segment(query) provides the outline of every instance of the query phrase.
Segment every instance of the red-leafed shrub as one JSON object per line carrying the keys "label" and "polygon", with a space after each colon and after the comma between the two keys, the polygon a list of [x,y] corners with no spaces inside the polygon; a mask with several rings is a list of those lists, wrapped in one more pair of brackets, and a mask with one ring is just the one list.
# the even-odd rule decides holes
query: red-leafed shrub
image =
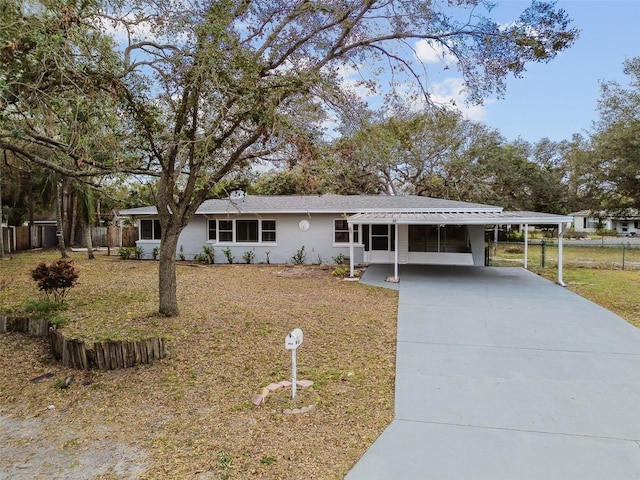
{"label": "red-leafed shrub", "polygon": [[73,264],[72,260],[61,259],[53,261],[48,265],[42,262],[31,272],[31,276],[38,286],[39,290],[44,292],[48,300],[52,300],[57,303],[62,304],[70,288],[76,285],[78,281],[79,273]]}

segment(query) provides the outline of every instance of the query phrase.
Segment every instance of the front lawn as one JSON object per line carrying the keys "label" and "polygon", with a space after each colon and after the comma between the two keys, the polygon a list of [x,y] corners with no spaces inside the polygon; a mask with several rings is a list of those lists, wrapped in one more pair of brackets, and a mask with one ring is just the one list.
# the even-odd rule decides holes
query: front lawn
{"label": "front lawn", "polygon": [[[159,335],[168,339],[170,357],[156,363],[124,370],[81,372],[63,368],[51,361],[45,341],[20,334],[0,334],[0,434],[4,422],[20,422],[22,428],[34,418],[41,420],[37,437],[13,437],[8,447],[14,455],[38,441],[54,447],[49,455],[66,455],[75,462],[70,470],[82,469],[86,452],[117,446],[138,462],[140,478],[157,479],[193,478],[307,478],[338,479],[344,476],[393,418],[393,403],[397,293],[335,278],[321,268],[256,265],[195,266],[178,262],[180,316],[173,318],[157,317],[157,261],[126,261],[102,254],[90,262],[81,254],[73,254],[81,281],[68,295],[68,324],[64,328],[69,335],[91,340],[138,338]],[[0,303],[5,314],[17,313],[25,301],[39,297],[29,272],[39,261],[57,259],[55,252],[20,254],[0,263]],[[260,407],[250,401],[269,383],[290,379],[290,351],[284,350],[284,336],[296,326],[304,330],[304,342],[298,352],[298,377],[316,382],[312,390],[299,389],[298,402],[292,402],[284,388],[271,394]],[[35,474],[47,477],[58,464],[45,453]],[[0,471],[10,471],[17,461],[0,448]],[[294,415],[283,415],[283,408],[315,404],[311,412]],[[115,464],[97,478],[120,478],[124,475]],[[60,381],[73,373],[74,379],[69,388],[60,388]],[[37,383],[29,381],[48,372],[54,376]]]}

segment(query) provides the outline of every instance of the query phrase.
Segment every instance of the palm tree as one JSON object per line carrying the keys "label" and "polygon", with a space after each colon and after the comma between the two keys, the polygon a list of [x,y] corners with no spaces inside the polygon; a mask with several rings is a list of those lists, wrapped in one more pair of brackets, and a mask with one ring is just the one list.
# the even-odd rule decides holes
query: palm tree
{"label": "palm tree", "polygon": [[92,226],[94,225],[96,216],[95,195],[95,191],[93,187],[84,182],[76,181],[74,184],[74,190],[78,216],[84,228],[85,239],[88,252],[88,259],[94,259],[92,239]]}

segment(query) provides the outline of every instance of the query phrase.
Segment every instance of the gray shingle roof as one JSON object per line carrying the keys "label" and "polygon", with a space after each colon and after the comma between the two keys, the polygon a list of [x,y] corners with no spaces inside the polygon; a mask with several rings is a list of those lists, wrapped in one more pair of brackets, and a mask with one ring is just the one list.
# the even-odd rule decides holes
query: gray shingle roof
{"label": "gray shingle roof", "polygon": [[[399,212],[496,212],[503,210],[499,207],[475,203],[471,203],[417,196],[359,195],[344,196],[340,195],[315,195],[269,196],[248,195],[240,199],[214,199],[205,201],[197,210],[197,214],[277,213],[338,213]],[[141,207],[121,211],[120,215],[151,215],[156,213],[156,207]]]}

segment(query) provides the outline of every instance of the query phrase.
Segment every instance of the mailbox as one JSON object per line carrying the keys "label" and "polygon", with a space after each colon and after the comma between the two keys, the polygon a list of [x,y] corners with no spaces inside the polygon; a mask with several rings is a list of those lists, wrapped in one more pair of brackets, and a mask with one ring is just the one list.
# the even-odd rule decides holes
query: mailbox
{"label": "mailbox", "polygon": [[288,350],[294,350],[298,348],[303,342],[303,334],[302,329],[296,328],[286,336],[285,341],[285,348]]}
{"label": "mailbox", "polygon": [[292,362],[292,399],[295,399],[296,395],[297,377],[297,364],[296,355],[297,349],[303,342],[303,333],[300,328],[296,328],[286,335],[285,340],[285,350],[291,350]]}

